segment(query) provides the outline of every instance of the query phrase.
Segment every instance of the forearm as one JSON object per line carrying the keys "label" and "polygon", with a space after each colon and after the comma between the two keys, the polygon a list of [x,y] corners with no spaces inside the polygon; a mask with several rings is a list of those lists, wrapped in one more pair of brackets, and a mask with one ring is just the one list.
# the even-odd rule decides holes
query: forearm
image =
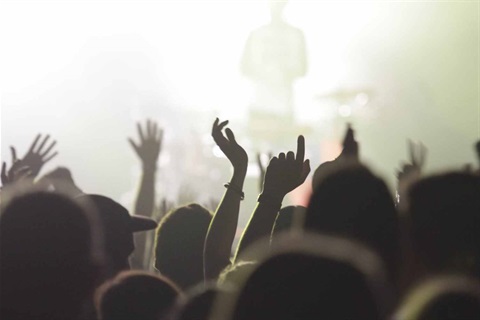
{"label": "forearm", "polygon": [[144,216],[151,217],[154,208],[155,198],[155,185],[156,169],[148,168],[144,168],[142,174],[140,186],[137,198],[135,204],[135,214]]}
{"label": "forearm", "polygon": [[[138,195],[135,204],[135,209],[134,214],[143,215],[141,216],[151,217],[153,212],[155,200],[155,170],[149,169],[144,169],[142,176]],[[143,269],[144,267],[144,261],[146,237],[146,232],[135,234],[135,252],[132,258],[132,265],[134,268]]]}
{"label": "forearm", "polygon": [[283,199],[283,196],[271,196],[265,195],[262,200],[261,196],[258,202],[243,234],[237,249],[235,256],[235,261],[245,250],[247,248],[257,241],[270,235],[277,215],[281,207],[281,203]]}
{"label": "forearm", "polygon": [[237,228],[239,213],[240,203],[242,195],[238,190],[242,190],[246,174],[246,169],[244,170],[234,170],[234,173],[229,183],[231,187],[227,188],[221,202],[218,207],[214,217],[211,223],[206,237],[204,253],[204,270],[206,279],[216,278],[226,265],[227,266],[230,262],[231,248],[234,240]]}

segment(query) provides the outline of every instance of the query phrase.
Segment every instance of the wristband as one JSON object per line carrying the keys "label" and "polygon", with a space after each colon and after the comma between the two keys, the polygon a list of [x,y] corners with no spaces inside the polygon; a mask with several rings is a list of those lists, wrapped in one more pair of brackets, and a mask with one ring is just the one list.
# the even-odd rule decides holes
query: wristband
{"label": "wristband", "polygon": [[238,194],[240,195],[240,199],[243,200],[244,200],[244,193],[241,189],[236,186],[229,183],[225,183],[227,184],[224,184],[224,187],[228,189],[230,189],[234,191]]}

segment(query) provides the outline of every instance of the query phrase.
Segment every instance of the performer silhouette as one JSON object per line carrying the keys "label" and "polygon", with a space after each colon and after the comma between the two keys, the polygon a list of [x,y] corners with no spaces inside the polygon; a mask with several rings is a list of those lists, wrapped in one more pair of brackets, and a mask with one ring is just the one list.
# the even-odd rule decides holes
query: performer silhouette
{"label": "performer silhouette", "polygon": [[255,93],[250,106],[250,125],[256,128],[255,123],[259,124],[263,123],[263,127],[270,122],[293,124],[294,120],[293,91],[293,83],[296,78],[305,75],[307,67],[304,36],[301,30],[290,25],[283,18],[283,12],[286,2],[278,2],[270,1],[270,7],[271,19],[270,23],[252,31],[247,41],[243,54],[241,68],[244,75],[251,79],[255,87]]}

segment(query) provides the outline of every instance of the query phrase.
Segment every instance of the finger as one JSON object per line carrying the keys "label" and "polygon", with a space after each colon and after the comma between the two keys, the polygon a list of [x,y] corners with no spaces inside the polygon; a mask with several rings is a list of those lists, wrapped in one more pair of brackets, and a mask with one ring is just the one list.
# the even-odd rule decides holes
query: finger
{"label": "finger", "polygon": [[159,129],[158,132],[158,134],[157,139],[160,144],[162,143],[163,139],[163,133],[164,135],[163,129]]}
{"label": "finger", "polygon": [[303,136],[304,135],[300,135],[297,140],[297,144],[296,161],[299,163],[303,164],[305,155],[305,140]]}
{"label": "finger", "polygon": [[230,122],[228,120],[221,122],[218,126],[218,130],[222,131],[221,130]]}
{"label": "finger", "polygon": [[422,168],[425,163],[427,151],[427,149],[423,143],[420,143],[419,148],[419,164]]}
{"label": "finger", "polygon": [[285,152],[284,154],[283,152],[279,154],[278,159],[281,160],[285,160],[286,156],[285,157]]}
{"label": "finger", "polygon": [[152,122],[152,138],[156,138],[157,136],[158,127],[156,122]]}
{"label": "finger", "polygon": [[138,152],[139,154],[139,148],[131,138],[128,139],[128,140],[130,144],[137,154]]}
{"label": "finger", "polygon": [[152,135],[152,124],[150,119],[147,119],[146,130],[147,128],[147,139],[151,137]]}
{"label": "finger", "polygon": [[347,128],[343,142],[343,145],[344,147],[349,145],[353,140],[354,142],[354,131],[352,128],[350,123],[347,123]]}
{"label": "finger", "polygon": [[143,142],[145,140],[144,135],[142,130],[141,125],[140,123],[137,123],[137,129],[141,142]]}
{"label": "finger", "polygon": [[231,129],[227,128],[225,131],[226,134],[229,141],[233,143],[237,144],[236,139],[235,141],[235,137]]}
{"label": "finger", "polygon": [[215,127],[214,128],[212,132],[212,135],[216,144],[220,146],[222,148],[228,141],[222,133],[221,129],[222,130],[228,123],[228,120],[222,122]]}
{"label": "finger", "polygon": [[12,165],[17,161],[17,157],[15,148],[12,146],[10,146],[11,153],[12,159]]}
{"label": "finger", "polygon": [[411,163],[415,165],[416,164],[415,153],[415,149],[413,141],[410,139],[408,139],[407,142],[407,146],[409,155],[409,159]]}
{"label": "finger", "polygon": [[28,152],[31,153],[29,152],[33,152],[33,150],[38,142],[39,138],[40,140],[41,134],[37,134],[37,135],[32,144],[30,147]]}
{"label": "finger", "polygon": [[258,152],[257,151],[256,156],[257,163],[261,171],[263,170],[262,156],[260,152]]}
{"label": "finger", "polygon": [[269,162],[268,167],[269,167],[276,164],[277,163],[279,159],[278,158],[274,156],[274,157],[271,158]]}
{"label": "finger", "polygon": [[45,159],[43,159],[43,162],[46,163],[52,159],[59,154],[57,153],[59,152],[56,152],[52,154],[52,155]]}
{"label": "finger", "polygon": [[294,152],[290,151],[289,151],[286,156],[287,161],[295,161],[295,157]]}
{"label": "finger", "polygon": [[39,154],[40,154],[41,151],[46,143],[50,137],[50,135],[47,135],[43,140],[38,148],[39,149],[35,152]]}
{"label": "finger", "polygon": [[53,148],[56,144],[57,142],[54,140],[50,145],[45,151],[45,152],[42,153],[44,154],[40,154],[41,158],[42,158],[48,155],[48,154]]}
{"label": "finger", "polygon": [[301,179],[301,183],[303,183],[305,181],[311,170],[310,163],[309,159],[308,158],[303,164],[302,169]]}
{"label": "finger", "polygon": [[223,137],[221,130],[228,124],[228,120],[224,121],[219,124],[218,122],[218,118],[217,118],[213,126],[212,131],[212,135],[214,138],[215,139],[219,139],[217,138]]}
{"label": "finger", "polygon": [[6,162],[4,162],[2,163],[1,176],[1,181],[3,186],[8,183],[8,180],[6,172]]}
{"label": "finger", "polygon": [[214,122],[212,126],[212,135],[213,133],[216,129],[218,127],[219,119],[218,117],[217,117]]}

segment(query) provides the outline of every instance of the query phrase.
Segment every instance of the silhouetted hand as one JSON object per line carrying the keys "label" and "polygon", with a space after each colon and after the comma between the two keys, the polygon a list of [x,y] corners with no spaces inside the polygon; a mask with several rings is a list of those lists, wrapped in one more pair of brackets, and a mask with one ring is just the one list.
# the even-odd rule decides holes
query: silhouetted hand
{"label": "silhouetted hand", "polygon": [[163,130],[159,129],[156,122],[151,121],[147,119],[145,130],[145,132],[143,131],[140,123],[137,123],[137,127],[140,140],[140,144],[136,144],[130,137],[128,140],[134,150],[142,162],[144,169],[150,169],[155,170],[160,153],[163,136]]}
{"label": "silhouetted hand", "polygon": [[404,180],[410,178],[415,178],[419,176],[424,165],[426,159],[427,149],[422,143],[415,143],[409,139],[408,142],[409,162],[405,163],[402,163],[401,168],[396,172],[396,176],[400,184]]}
{"label": "silhouetted hand", "polygon": [[402,164],[400,169],[396,171],[397,183],[397,195],[396,197],[397,203],[404,203],[400,200],[403,198],[408,187],[411,183],[420,177],[422,169],[424,165],[426,157],[427,151],[426,147],[421,143],[416,144],[410,140],[408,140],[408,150],[410,161]]}
{"label": "silhouetted hand", "polygon": [[223,135],[222,130],[228,123],[228,120],[220,123],[217,117],[212,128],[212,136],[215,142],[221,150],[229,160],[235,170],[242,170],[246,171],[248,166],[248,156],[244,149],[236,142],[233,132],[228,128],[225,129],[226,137]]}
{"label": "silhouetted hand", "polygon": [[[29,167],[30,171],[30,177],[35,178],[39,173],[44,164],[45,164],[57,155],[59,153],[55,152],[51,153],[52,149],[56,145],[56,141],[52,141],[46,149],[44,149],[46,144],[50,137],[48,134],[36,149],[38,143],[41,138],[41,134],[38,134],[26,154],[23,158],[18,161],[22,162],[18,166],[25,167]],[[16,153],[15,148],[12,147],[12,153],[14,153],[16,159]]]}
{"label": "silhouetted hand", "polygon": [[280,153],[278,157],[274,157],[271,159],[266,171],[263,193],[276,197],[280,197],[283,198],[286,194],[300,186],[304,182],[310,171],[310,164],[308,159],[304,161],[305,153],[305,142],[304,137],[300,135],[297,141],[297,150],[296,155],[290,150],[285,156],[285,153]]}
{"label": "silhouetted hand", "polygon": [[357,141],[355,139],[355,133],[353,129],[350,124],[347,124],[347,129],[343,142],[343,148],[342,153],[341,153],[339,158],[343,159],[354,160],[358,160],[359,158],[359,149]]}
{"label": "silhouetted hand", "polygon": [[24,179],[28,177],[31,173],[30,168],[26,166],[22,166],[22,162],[16,158],[16,153],[14,148],[10,147],[11,152],[12,156],[12,165],[7,171],[7,166],[6,162],[2,162],[1,176],[1,180],[3,188],[8,185]]}

